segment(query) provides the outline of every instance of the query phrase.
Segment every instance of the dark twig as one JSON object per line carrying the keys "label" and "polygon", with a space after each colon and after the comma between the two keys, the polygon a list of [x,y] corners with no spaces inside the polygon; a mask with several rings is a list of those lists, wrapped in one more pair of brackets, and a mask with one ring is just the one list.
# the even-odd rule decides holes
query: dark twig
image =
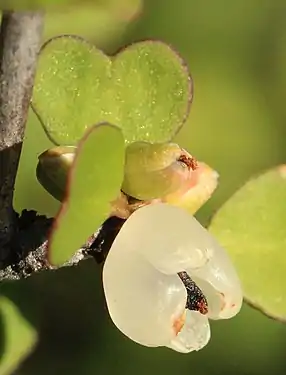
{"label": "dark twig", "polygon": [[[27,277],[33,274],[41,271],[58,269],[56,267],[52,267],[47,261],[46,253],[47,247],[47,242],[48,233],[51,227],[52,219],[48,219],[44,216],[37,215],[35,211],[23,211],[22,216],[17,218],[17,223],[18,233],[14,237],[10,244],[12,251],[12,255],[6,260],[6,264],[2,263],[2,269],[0,269],[0,281],[7,281],[16,280]],[[73,266],[78,264],[80,260],[81,260],[88,256],[87,247],[78,250],[76,254],[63,266]]]}
{"label": "dark twig", "polygon": [[[47,259],[46,254],[48,233],[51,229],[52,219],[48,219],[44,216],[37,215],[35,211],[28,211],[24,210],[21,216],[17,218],[17,223],[18,233],[14,237],[11,243],[12,254],[0,268],[0,282],[7,281],[16,280],[27,277],[35,273],[47,270],[56,270],[58,267],[53,267],[47,263]],[[95,259],[97,263],[103,263],[112,244],[121,227],[125,220],[115,217],[110,217],[90,239],[86,245],[79,249],[69,261],[62,266],[76,266],[82,260],[91,257]]]}
{"label": "dark twig", "polygon": [[0,32],[0,264],[5,258],[9,257],[11,249],[10,243],[17,230],[17,217],[12,207],[14,186],[22,144],[32,90],[36,66],[38,52],[40,47],[43,24],[43,14],[36,12],[8,12],[3,12],[2,21]]}

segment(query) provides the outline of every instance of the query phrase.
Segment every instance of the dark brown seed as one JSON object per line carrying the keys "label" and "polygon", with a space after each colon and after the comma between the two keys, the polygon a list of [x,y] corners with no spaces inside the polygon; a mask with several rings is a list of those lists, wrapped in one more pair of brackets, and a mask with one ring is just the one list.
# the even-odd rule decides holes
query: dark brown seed
{"label": "dark brown seed", "polygon": [[201,290],[197,285],[190,277],[186,272],[179,272],[178,275],[184,284],[185,287],[187,291],[187,299],[186,308],[192,311],[199,311],[200,313],[204,315],[208,313],[208,304],[206,298]]}

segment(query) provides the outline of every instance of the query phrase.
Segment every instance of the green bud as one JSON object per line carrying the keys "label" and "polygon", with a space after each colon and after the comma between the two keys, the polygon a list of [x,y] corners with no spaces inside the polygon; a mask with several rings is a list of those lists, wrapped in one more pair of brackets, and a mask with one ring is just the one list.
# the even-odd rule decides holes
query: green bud
{"label": "green bud", "polygon": [[59,146],[47,150],[39,156],[39,159],[36,171],[36,175],[38,180],[48,193],[52,195],[56,199],[60,201],[64,199],[68,175],[70,169],[75,155],[76,147],[72,146]]}
{"label": "green bud", "polygon": [[182,151],[178,145],[170,143],[168,144],[152,144],[145,142],[137,142],[128,146],[126,150],[125,169],[125,174],[122,189],[125,193],[139,200],[146,200],[158,198],[177,190],[182,183],[188,178],[189,170],[187,166],[179,161]]}

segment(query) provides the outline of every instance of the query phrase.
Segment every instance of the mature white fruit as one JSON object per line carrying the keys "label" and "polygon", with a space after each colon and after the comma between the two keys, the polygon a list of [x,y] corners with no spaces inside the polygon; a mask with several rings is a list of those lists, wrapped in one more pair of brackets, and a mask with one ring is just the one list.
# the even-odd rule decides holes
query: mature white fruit
{"label": "mature white fruit", "polygon": [[[208,322],[208,317],[215,319],[231,318],[240,310],[242,302],[242,293],[238,277],[226,253],[209,233],[196,219],[183,209],[163,203],[158,203],[143,207],[134,212],[126,221],[115,240],[106,259],[103,271],[103,282],[109,313],[116,326],[127,336],[138,343],[148,346],[165,346],[184,353],[200,349],[206,345],[210,337],[210,330]],[[186,271],[202,290],[208,300],[209,312],[207,316],[203,315],[198,312],[186,310],[187,293],[184,284],[176,273]]]}

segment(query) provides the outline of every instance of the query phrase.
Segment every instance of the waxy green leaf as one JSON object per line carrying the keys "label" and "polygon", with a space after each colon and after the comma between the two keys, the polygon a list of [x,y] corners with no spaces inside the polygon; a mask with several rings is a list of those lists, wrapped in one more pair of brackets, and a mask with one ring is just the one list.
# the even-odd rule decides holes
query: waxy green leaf
{"label": "waxy green leaf", "polygon": [[90,128],[79,143],[74,161],[71,168],[68,178],[67,194],[60,211],[56,219],[49,241],[48,252],[50,264],[60,264],[70,259],[77,249],[81,247],[87,240],[109,216],[111,211],[111,202],[115,200],[119,195],[123,177],[125,151],[123,135],[119,128],[108,124],[102,124]]}
{"label": "waxy green leaf", "polygon": [[228,251],[236,267],[241,280],[246,300],[271,317],[286,320],[286,296],[285,292],[286,278],[286,224],[286,211],[285,207],[286,197],[286,166],[284,165],[269,171],[262,175],[249,181],[226,202],[214,217],[210,226],[210,230]]}
{"label": "waxy green leaf", "polygon": [[0,298],[0,333],[1,337],[0,339],[3,343],[0,350],[0,374],[3,375],[13,374],[19,364],[32,350],[37,338],[34,328],[26,321],[12,301],[2,295]]}
{"label": "waxy green leaf", "polygon": [[56,144],[74,145],[81,137],[90,124],[106,121],[121,127],[126,142],[144,141],[153,142],[162,142],[169,141],[178,132],[188,115],[192,96],[192,89],[191,80],[186,67],[180,57],[167,45],[158,41],[148,41],[136,43],[122,50],[115,57],[109,57],[95,47],[79,37],[73,36],[62,36],[52,39],[43,46],[40,54],[32,101],[33,107],[40,118],[48,134]]}

